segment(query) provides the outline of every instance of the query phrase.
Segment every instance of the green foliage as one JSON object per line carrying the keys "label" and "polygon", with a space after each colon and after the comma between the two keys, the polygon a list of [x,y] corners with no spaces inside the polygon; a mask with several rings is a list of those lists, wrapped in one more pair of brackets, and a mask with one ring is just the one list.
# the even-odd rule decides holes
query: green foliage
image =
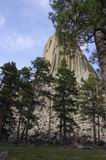
{"label": "green foliage", "polygon": [[94,36],[95,29],[99,28],[99,25],[104,31],[105,29],[105,23],[106,17],[105,19],[106,12],[105,14],[106,5],[106,1],[104,0],[100,1],[96,0],[61,0],[50,0],[53,11],[54,12],[50,13],[50,17],[52,20],[56,28],[57,33],[60,39],[60,41],[63,40],[62,36],[63,32],[68,42],[73,43],[71,44],[76,45],[76,41],[78,43],[80,42],[81,44],[85,42],[89,41],[92,39],[90,38]]}
{"label": "green foliage", "polygon": [[[29,132],[33,127],[38,125],[38,119],[41,116],[36,115],[36,109],[40,113],[44,107],[48,107],[49,117],[48,132],[50,136],[52,119],[52,114],[53,108],[58,116],[59,123],[60,135],[64,140],[64,142],[67,142],[67,138],[74,133],[76,127],[78,127],[76,123],[74,115],[78,113],[79,110],[78,105],[78,91],[77,84],[74,72],[69,70],[66,63],[66,59],[62,59],[61,66],[58,70],[55,78],[53,78],[50,72],[50,67],[51,67],[49,62],[43,58],[38,58],[32,62],[32,67],[25,67],[20,70],[17,70],[15,63],[8,63],[4,64],[1,68],[0,77],[0,139],[5,139],[6,141],[11,133],[16,133],[18,141],[25,139],[27,143],[29,136]],[[105,105],[104,92],[102,84],[100,79],[94,75],[91,74],[88,79],[83,81],[83,84],[80,91],[81,99],[80,108],[81,114],[85,118],[89,120],[93,124],[95,124],[95,127],[93,125],[93,129],[95,128],[95,134],[97,125],[100,131],[101,120],[104,122],[106,119],[106,110]],[[53,102],[53,107],[51,106]],[[98,136],[99,138],[99,131]]]}
{"label": "green foliage", "polygon": [[50,65],[49,61],[48,61],[44,58],[39,58],[39,56],[36,60],[32,61],[32,68],[33,82],[35,90],[35,95],[36,93],[38,94],[34,96],[36,97],[36,96],[44,99],[46,98],[50,98],[51,94],[50,93],[51,82],[53,81],[53,78],[51,74],[50,73],[50,69],[51,65]]}
{"label": "green foliage", "polygon": [[49,62],[50,61],[48,61],[44,58],[39,58],[39,56],[36,60],[32,61],[32,71],[33,79],[34,89],[35,87],[34,94],[35,92],[34,96],[38,103],[37,102],[37,106],[39,106],[39,112],[42,112],[42,109],[44,109],[44,107],[48,108],[48,113],[49,115],[48,119],[49,117],[48,132],[50,137],[51,128],[52,118],[52,110],[51,103],[53,95],[52,94],[52,89],[53,81],[54,81],[51,73],[50,72],[51,66]]}
{"label": "green foliage", "polygon": [[67,49],[71,47],[70,46],[75,50],[76,49],[78,44],[80,45],[84,45],[86,43],[91,42],[95,42],[96,47],[97,51],[99,66],[100,64],[102,78],[104,82],[105,90],[105,95],[106,93],[106,71],[105,73],[106,67],[106,53],[105,55],[106,49],[106,42],[105,44],[106,36],[106,0],[50,0],[51,8],[52,6],[53,11],[54,12],[50,13],[50,17],[53,22],[56,29],[56,32],[59,39],[60,44],[65,45]]}
{"label": "green foliage", "polygon": [[62,134],[63,131],[63,136],[65,140],[66,138],[66,133],[73,132],[74,127],[76,124],[74,120],[73,116],[77,111],[78,108],[77,103],[77,98],[78,94],[77,85],[76,79],[73,71],[70,71],[67,67],[66,61],[67,60],[63,59],[61,64],[61,68],[59,68],[57,74],[56,73],[55,88],[54,87],[55,91],[53,102],[54,103],[53,106],[57,113],[58,117],[60,120],[60,126],[59,126],[61,134]]}
{"label": "green foliage", "polygon": [[81,103],[80,108],[81,106],[80,110],[81,109],[80,111],[82,116],[88,120],[93,124],[94,141],[95,144],[96,142],[96,123],[100,128],[100,119],[103,120],[105,120],[106,113],[106,109],[105,104],[106,106],[105,97],[104,91],[103,89],[103,85],[100,79],[99,78],[92,74],[91,73],[88,79],[88,80],[83,81],[83,83],[81,89],[80,96],[81,94]]}
{"label": "green foliage", "polygon": [[[1,68],[1,73],[0,77],[1,75],[0,88],[0,136],[2,136],[2,134],[3,132],[3,136],[6,136],[7,136],[7,139],[9,135],[14,132],[15,122],[14,112],[15,102],[17,94],[18,87],[19,75],[18,71],[16,67],[15,63],[11,62],[13,63],[5,63]],[[1,138],[5,138],[3,137]]]}
{"label": "green foliage", "polygon": [[[19,97],[19,106],[18,108],[20,116],[19,115],[20,120],[20,124],[21,123],[25,126],[26,130],[26,139],[29,137],[27,137],[28,135],[27,134],[28,130],[32,128],[36,121],[37,120],[36,115],[34,115],[35,106],[34,95],[34,89],[32,83],[32,77],[31,70],[29,68],[25,67],[21,69],[20,72],[20,82]],[[19,123],[18,125],[20,125]]]}
{"label": "green foliage", "polygon": [[51,85],[51,81],[53,80],[52,76],[50,73],[50,63],[46,60],[43,58],[38,58],[32,62],[32,68],[30,67],[25,67],[18,71],[14,62],[5,64],[1,67],[0,80],[0,138],[8,138],[8,137],[11,133],[15,133],[17,130],[16,136],[17,134],[17,139],[18,141],[23,139],[24,138],[25,138],[27,143],[28,138],[28,134],[29,130],[33,128],[33,126],[37,125],[38,116],[34,113],[38,106],[46,106],[47,104],[47,99],[51,99],[52,95],[50,89]]}
{"label": "green foliage", "polygon": [[104,92],[102,82],[99,80],[98,80],[96,76],[91,74],[88,79],[88,80],[83,81],[83,83],[81,88],[82,98],[81,96],[82,100],[82,108],[81,113],[83,112],[85,115],[92,119],[91,117],[94,115],[92,115],[94,111],[96,115],[97,113],[98,115],[98,111],[101,115],[101,117],[103,113],[104,114],[105,101]]}
{"label": "green foliage", "polygon": [[[51,81],[52,76],[51,76],[49,71],[50,65],[48,61],[43,58],[37,58],[36,60],[32,61],[32,67],[28,68],[29,67],[25,67],[20,70],[20,80],[19,97],[18,101],[19,103],[18,107],[19,115],[18,125],[17,132],[17,139],[22,138],[20,139],[25,138],[27,142],[28,138],[28,133],[29,129],[32,129],[34,125],[35,126],[38,125],[38,115],[36,115],[35,111],[40,108],[41,111],[42,107],[46,106],[47,100],[46,102],[46,98],[50,97],[50,93],[49,89]],[[20,129],[22,134],[20,136]]]}

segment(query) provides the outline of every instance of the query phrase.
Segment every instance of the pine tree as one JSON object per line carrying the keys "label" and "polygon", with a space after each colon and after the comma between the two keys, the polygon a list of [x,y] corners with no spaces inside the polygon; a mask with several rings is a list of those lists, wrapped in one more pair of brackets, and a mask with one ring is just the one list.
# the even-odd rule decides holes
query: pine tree
{"label": "pine tree", "polygon": [[15,63],[11,62],[13,63],[5,63],[1,68],[1,73],[0,90],[0,138],[5,138],[9,136],[10,134],[14,133],[14,128],[16,123],[14,113],[15,115],[14,111],[15,107],[15,102],[17,97],[18,85],[19,76],[18,71],[16,67]]}
{"label": "pine tree", "polygon": [[[35,114],[34,113],[35,108],[34,93],[34,89],[32,83],[32,79],[31,70],[27,67],[25,67],[20,70],[20,86],[19,91],[18,108],[17,106],[19,116],[17,130],[17,140],[19,140],[23,138],[25,138],[26,142],[28,141],[28,137],[29,135],[28,136],[29,129],[32,129],[35,124],[36,121],[37,123],[37,118]],[[21,128],[21,133],[24,135],[20,135],[20,130]],[[22,130],[23,127],[23,132]]]}
{"label": "pine tree", "polygon": [[49,60],[48,62],[45,58],[41,58],[40,57],[36,58],[36,60],[32,61],[32,66],[33,82],[35,90],[34,93],[35,91],[35,98],[37,101],[37,106],[40,106],[40,110],[41,110],[46,107],[46,108],[48,107],[49,116],[48,133],[50,137],[51,127],[51,117],[52,113],[51,108],[52,93],[52,86],[53,78],[51,73],[50,72],[51,64],[50,66]]}
{"label": "pine tree", "polygon": [[84,119],[90,120],[91,124],[92,123],[93,136],[94,146],[97,142],[97,125],[98,127],[98,141],[100,141],[100,124],[101,126],[100,121],[102,119],[104,119],[106,110],[105,105],[105,100],[103,88],[101,81],[94,75],[92,74],[90,74],[89,78],[86,80],[84,80],[82,85],[80,94],[81,96],[81,115],[86,118]]}
{"label": "pine tree", "polygon": [[60,124],[59,126],[60,132],[60,136],[64,136],[63,137],[65,144],[67,141],[67,133],[71,130],[72,134],[74,130],[74,127],[76,124],[75,120],[74,122],[74,117],[73,117],[75,113],[76,113],[78,109],[77,102],[77,98],[78,94],[77,85],[76,79],[73,71],[70,71],[67,67],[66,61],[64,58],[61,63],[61,68],[58,69],[56,76],[55,88],[54,89],[55,92],[53,100],[53,106],[56,112],[59,119]]}
{"label": "pine tree", "polygon": [[94,41],[96,46],[97,52],[98,57],[102,75],[102,77],[104,81],[105,87],[105,91],[106,89],[106,1],[104,0],[50,0],[51,6],[54,12],[50,13],[50,17],[52,20],[56,29],[57,34],[61,43],[63,44],[64,40],[67,44],[66,43],[66,48],[70,47],[76,48],[77,46],[77,44],[82,44]]}

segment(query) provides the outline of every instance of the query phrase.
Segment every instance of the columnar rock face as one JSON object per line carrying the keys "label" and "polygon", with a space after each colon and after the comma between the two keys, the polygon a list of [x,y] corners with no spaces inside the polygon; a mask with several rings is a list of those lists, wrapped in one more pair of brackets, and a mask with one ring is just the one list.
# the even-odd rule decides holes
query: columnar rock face
{"label": "columnar rock face", "polygon": [[[75,50],[77,51],[72,52],[70,48],[70,53],[68,54],[62,54],[63,52],[63,47],[59,45],[57,37],[54,34],[48,41],[45,47],[43,56],[48,60],[50,61],[52,68],[51,67],[51,71],[55,76],[55,72],[56,73],[58,68],[60,67],[61,61],[63,58],[64,57],[65,57],[67,62],[68,68],[74,71],[77,79],[77,82],[81,83],[81,78],[85,79],[84,80],[88,78],[90,72],[94,72],[93,68],[90,65],[87,60],[85,56],[79,47]],[[71,46],[70,47],[71,49]]]}

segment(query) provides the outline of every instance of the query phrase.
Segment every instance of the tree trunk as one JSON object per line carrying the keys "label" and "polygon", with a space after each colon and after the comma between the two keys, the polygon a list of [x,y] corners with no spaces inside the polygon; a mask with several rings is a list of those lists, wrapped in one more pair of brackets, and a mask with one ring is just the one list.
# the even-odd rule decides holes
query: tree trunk
{"label": "tree trunk", "polygon": [[101,75],[104,82],[105,92],[106,94],[106,30],[105,33],[102,29],[98,28],[100,29],[96,29],[95,36],[94,35],[95,41],[95,42],[97,50],[98,58],[101,70]]}
{"label": "tree trunk", "polygon": [[68,142],[67,141],[66,130],[66,112],[65,114],[66,110],[65,112],[65,106],[63,104],[63,129],[64,139],[64,143]]}
{"label": "tree trunk", "polygon": [[2,109],[0,112],[0,135],[1,137],[2,127],[3,115]]}
{"label": "tree trunk", "polygon": [[23,140],[25,134],[26,126],[27,125],[25,125],[21,134],[21,138],[19,139]]}
{"label": "tree trunk", "polygon": [[59,128],[60,136],[60,140],[62,137],[62,117],[60,117],[60,124]]}
{"label": "tree trunk", "polygon": [[19,142],[20,136],[20,131],[21,119],[21,114],[20,114],[18,123],[17,132],[17,139]]}
{"label": "tree trunk", "polygon": [[31,109],[30,105],[28,108],[27,123],[26,125],[26,129],[25,138],[27,144],[28,142],[28,134],[30,121]]}
{"label": "tree trunk", "polygon": [[97,118],[98,122],[98,143],[100,140],[100,118],[99,114]]}
{"label": "tree trunk", "polygon": [[29,119],[30,111],[28,117],[27,121],[26,130],[25,136],[26,144],[28,141],[28,135],[29,127],[30,117]]}
{"label": "tree trunk", "polygon": [[49,113],[49,128],[48,126],[49,130],[49,132],[48,133],[50,138],[51,132],[51,118],[52,112],[51,108],[52,110],[51,105],[51,100],[50,100]]}
{"label": "tree trunk", "polygon": [[93,142],[95,146],[96,144],[96,124],[95,119],[95,115],[93,115]]}
{"label": "tree trunk", "polygon": [[26,143],[28,143],[28,136],[29,124],[29,120],[28,120],[26,129],[25,138]]}
{"label": "tree trunk", "polygon": [[64,143],[67,143],[67,139],[66,132],[66,119],[64,117],[63,124],[63,129],[64,139]]}

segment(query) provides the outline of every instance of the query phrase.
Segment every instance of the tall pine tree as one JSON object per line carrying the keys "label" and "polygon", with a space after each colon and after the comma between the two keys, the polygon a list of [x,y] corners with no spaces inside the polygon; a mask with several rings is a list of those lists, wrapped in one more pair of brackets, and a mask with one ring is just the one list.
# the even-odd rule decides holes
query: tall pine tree
{"label": "tall pine tree", "polygon": [[53,100],[53,106],[56,112],[59,119],[60,124],[59,126],[60,132],[60,136],[62,136],[65,144],[67,141],[67,133],[72,132],[73,134],[74,128],[74,127],[76,124],[75,120],[74,122],[74,117],[73,117],[75,113],[76,113],[78,109],[77,102],[77,98],[78,94],[77,85],[76,79],[73,71],[70,71],[67,67],[66,61],[64,58],[61,63],[61,68],[58,69],[56,76],[55,86],[54,91],[55,92]]}
{"label": "tall pine tree", "polygon": [[15,107],[15,103],[17,96],[18,87],[19,75],[18,71],[16,67],[16,64],[12,62],[10,63],[5,63],[1,68],[1,73],[0,77],[1,75],[0,86],[0,138],[5,138],[5,135],[8,139],[8,136],[15,132],[14,128],[16,123],[15,118],[15,112],[14,114]]}
{"label": "tall pine tree", "polygon": [[[100,140],[100,129],[101,123],[100,123],[105,117],[106,111],[105,104],[105,100],[103,87],[101,82],[95,75],[91,74],[90,74],[88,79],[83,81],[83,83],[82,85],[80,94],[81,98],[81,104],[80,108],[81,114],[84,118],[85,119],[89,120],[91,122],[92,126],[93,136],[93,140],[94,144],[96,144],[98,139],[99,142]],[[97,130],[98,127],[98,132]]]}

